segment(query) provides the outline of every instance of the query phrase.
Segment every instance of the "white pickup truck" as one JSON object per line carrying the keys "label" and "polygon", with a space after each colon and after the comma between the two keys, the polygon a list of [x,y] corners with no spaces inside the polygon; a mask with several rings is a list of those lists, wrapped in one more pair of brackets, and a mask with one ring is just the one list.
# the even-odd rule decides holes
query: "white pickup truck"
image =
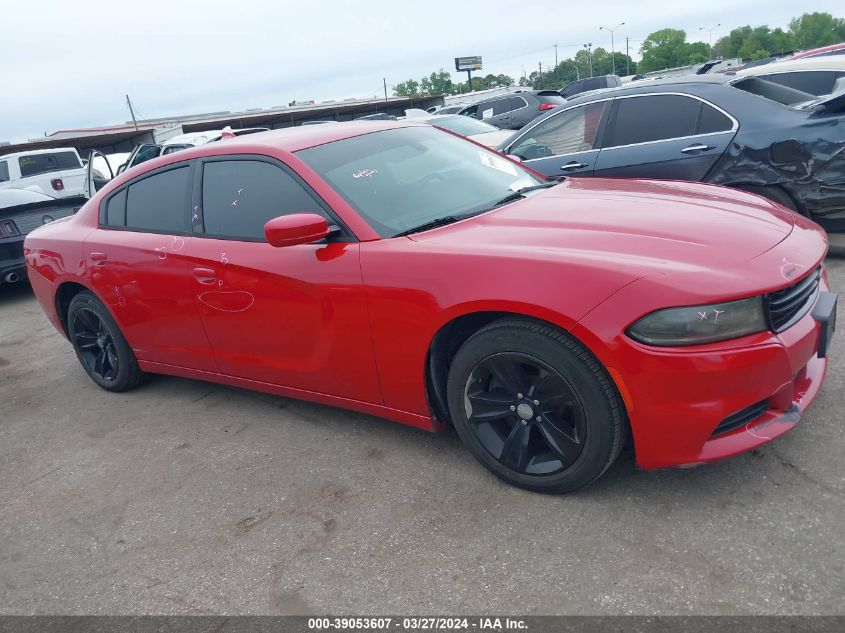
{"label": "white pickup truck", "polygon": [[37,192],[55,198],[69,198],[83,195],[86,178],[86,170],[76,150],[72,148],[59,148],[29,151],[0,155],[0,189],[20,189]]}

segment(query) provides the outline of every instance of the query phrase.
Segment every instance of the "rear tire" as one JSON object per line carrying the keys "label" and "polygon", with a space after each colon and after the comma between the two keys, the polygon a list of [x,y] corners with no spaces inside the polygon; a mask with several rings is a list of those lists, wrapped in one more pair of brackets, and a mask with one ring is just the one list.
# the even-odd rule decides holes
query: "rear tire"
{"label": "rear tire", "polygon": [[143,381],[144,375],[138,366],[137,360],[115,321],[101,301],[88,291],[83,291],[74,296],[69,305],[67,317],[68,335],[78,358],[82,366],[94,382],[104,389],[114,392],[123,392],[134,388]]}
{"label": "rear tire", "polygon": [[467,340],[458,351],[449,370],[447,391],[450,416],[461,439],[477,459],[497,477],[515,486],[543,493],[566,493],[582,488],[599,478],[617,458],[624,443],[626,420],[621,399],[605,370],[589,351],[566,334],[540,323],[519,319],[504,319],[484,327]]}

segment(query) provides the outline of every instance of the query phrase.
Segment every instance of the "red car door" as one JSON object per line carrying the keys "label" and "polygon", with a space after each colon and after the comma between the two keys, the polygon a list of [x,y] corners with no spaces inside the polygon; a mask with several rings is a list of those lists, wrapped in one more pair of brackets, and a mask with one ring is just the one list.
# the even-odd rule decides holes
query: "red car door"
{"label": "red car door", "polygon": [[289,213],[310,211],[328,216],[331,224],[336,221],[305,185],[282,165],[268,158],[223,156],[204,160],[194,193],[195,238],[186,244],[185,251],[195,301],[222,374],[376,403],[381,402],[359,262],[359,245],[353,240],[274,248],[264,241],[263,225],[270,219]]}
{"label": "red car door", "polygon": [[138,359],[209,371],[217,371],[210,344],[202,329],[183,252],[193,239],[189,236],[190,166],[183,163],[152,172],[115,191],[104,202],[101,208],[100,226],[85,239],[85,255],[90,272],[89,279],[95,291],[111,310]]}

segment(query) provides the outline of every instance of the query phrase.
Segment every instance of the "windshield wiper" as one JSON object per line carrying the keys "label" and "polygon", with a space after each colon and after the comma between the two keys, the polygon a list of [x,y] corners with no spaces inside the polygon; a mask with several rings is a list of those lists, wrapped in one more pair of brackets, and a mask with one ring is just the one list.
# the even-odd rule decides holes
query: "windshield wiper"
{"label": "windshield wiper", "polygon": [[410,234],[427,230],[450,224],[470,216],[460,216],[450,215],[448,216],[440,217],[419,225],[398,233],[393,236],[395,237],[406,236]]}
{"label": "windshield wiper", "polygon": [[535,185],[523,187],[517,190],[512,192],[494,204],[491,208],[497,207],[519,199],[524,198],[526,193],[536,190],[549,188],[558,185],[560,181],[554,180]]}

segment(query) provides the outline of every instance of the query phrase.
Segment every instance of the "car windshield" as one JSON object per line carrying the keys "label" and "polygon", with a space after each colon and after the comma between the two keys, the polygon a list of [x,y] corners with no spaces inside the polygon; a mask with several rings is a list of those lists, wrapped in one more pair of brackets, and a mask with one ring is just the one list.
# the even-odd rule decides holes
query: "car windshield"
{"label": "car windshield", "polygon": [[425,120],[426,123],[445,129],[462,136],[469,136],[499,131],[499,129],[489,124],[465,116],[457,115],[450,115],[446,116],[435,116]]}
{"label": "car windshield", "polygon": [[541,183],[539,179],[518,165],[495,153],[427,125],[379,131],[325,144],[296,152],[298,156],[334,188],[371,226],[381,237],[393,237],[417,227],[441,220],[465,217],[491,209],[508,194]]}

